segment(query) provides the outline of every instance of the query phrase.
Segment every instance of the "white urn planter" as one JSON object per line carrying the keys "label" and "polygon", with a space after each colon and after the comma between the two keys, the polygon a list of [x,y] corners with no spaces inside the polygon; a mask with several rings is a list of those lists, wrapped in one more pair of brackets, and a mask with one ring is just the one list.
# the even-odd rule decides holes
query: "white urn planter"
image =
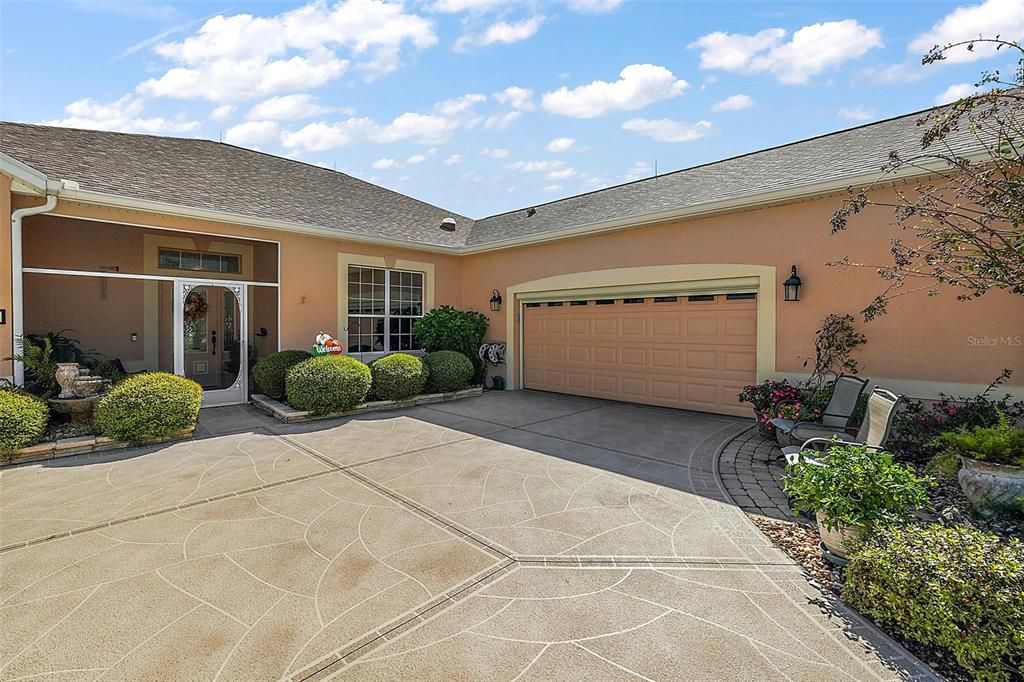
{"label": "white urn planter", "polygon": [[819,535],[826,548],[834,555],[844,560],[848,558],[849,549],[851,541],[858,539],[863,532],[861,526],[852,526],[841,524],[834,530],[829,530],[824,522],[828,517],[820,512],[816,512],[816,517]]}
{"label": "white urn planter", "polygon": [[80,373],[79,367],[77,363],[58,363],[55,378],[57,382],[61,387],[61,391],[58,397],[62,399],[68,399],[77,397],[75,391],[75,382],[78,378]]}
{"label": "white urn planter", "polygon": [[975,505],[982,508],[1005,507],[1016,505],[1018,498],[1024,498],[1024,467],[990,463],[961,456],[962,466],[958,474],[958,482],[966,497]]}

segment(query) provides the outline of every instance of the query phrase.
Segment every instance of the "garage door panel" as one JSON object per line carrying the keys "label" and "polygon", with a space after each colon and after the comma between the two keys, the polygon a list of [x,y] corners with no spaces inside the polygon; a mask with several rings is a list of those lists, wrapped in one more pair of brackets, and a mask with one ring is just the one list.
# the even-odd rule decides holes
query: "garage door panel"
{"label": "garage door panel", "polygon": [[590,320],[584,319],[568,319],[568,333],[571,335],[589,335],[591,332],[591,327]]}
{"label": "garage door panel", "polygon": [[744,415],[750,412],[735,399],[744,385],[756,381],[756,300],[727,300],[719,294],[712,300],[691,301],[684,297],[672,302],[656,303],[648,297],[643,303],[627,303],[574,305],[526,307],[524,318],[524,387],[687,409]]}

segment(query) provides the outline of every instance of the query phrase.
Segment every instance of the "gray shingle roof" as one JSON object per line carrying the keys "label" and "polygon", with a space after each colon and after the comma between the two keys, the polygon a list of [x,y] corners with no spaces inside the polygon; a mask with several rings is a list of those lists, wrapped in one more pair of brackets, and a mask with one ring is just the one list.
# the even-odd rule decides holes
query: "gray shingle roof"
{"label": "gray shingle roof", "polygon": [[[288,221],[353,233],[442,246],[456,246],[465,242],[472,223],[470,219],[398,193],[332,170],[208,140],[105,132],[0,122],[0,150],[54,179],[76,180],[82,189],[275,220]],[[457,230],[450,233],[439,229],[442,218],[455,217]]]}
{"label": "gray shingle roof", "polygon": [[[922,113],[912,114],[662,175],[536,206],[533,217],[524,209],[476,220],[466,245],[477,246],[605,221],[693,207],[703,204],[803,186],[880,170],[894,149],[907,158],[920,152],[924,127],[916,125]],[[950,135],[949,142],[955,146],[966,145],[969,136],[961,133]]]}
{"label": "gray shingle roof", "polygon": [[[892,149],[909,156],[919,151],[922,128],[917,125],[920,112],[539,205],[531,217],[526,209],[500,214],[475,221],[342,173],[238,147],[206,140],[105,132],[0,122],[0,150],[46,174],[51,179],[78,180],[82,189],[327,228],[345,232],[446,247],[482,246],[610,220],[625,219],[828,181],[880,170]],[[448,215],[457,219],[456,232],[444,232],[437,226]],[[955,146],[967,146],[966,133],[948,139]]]}

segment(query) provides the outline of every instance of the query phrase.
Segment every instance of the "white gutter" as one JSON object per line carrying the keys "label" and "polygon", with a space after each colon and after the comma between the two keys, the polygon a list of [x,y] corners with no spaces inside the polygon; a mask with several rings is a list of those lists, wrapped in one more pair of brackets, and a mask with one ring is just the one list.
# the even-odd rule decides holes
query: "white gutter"
{"label": "white gutter", "polygon": [[[43,186],[46,193],[46,200],[44,204],[14,210],[11,215],[11,266],[12,288],[12,331],[14,356],[22,355],[23,350],[24,318],[24,304],[22,238],[22,221],[24,217],[45,213],[53,209],[57,203],[57,195],[64,186],[63,181],[59,182],[44,181]],[[24,385],[24,363],[19,360],[14,360],[14,383],[18,386]]]}

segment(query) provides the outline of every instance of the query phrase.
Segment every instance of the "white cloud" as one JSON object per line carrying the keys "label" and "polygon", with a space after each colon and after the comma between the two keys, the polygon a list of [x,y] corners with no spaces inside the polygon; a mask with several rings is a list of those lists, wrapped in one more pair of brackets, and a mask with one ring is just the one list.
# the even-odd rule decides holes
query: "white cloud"
{"label": "white cloud", "polygon": [[210,114],[210,118],[216,121],[220,122],[224,121],[232,115],[235,111],[236,107],[232,105],[222,105],[214,108]]}
{"label": "white cloud", "polygon": [[571,10],[584,13],[596,14],[610,12],[615,10],[622,5],[622,0],[566,0],[566,4]]}
{"label": "white cloud", "polygon": [[692,141],[706,136],[715,130],[710,121],[701,120],[694,124],[689,124],[669,119],[659,119],[655,120],[638,118],[634,118],[622,123],[622,128],[653,139],[660,142],[683,142]]}
{"label": "white cloud", "polygon": [[406,164],[414,165],[419,164],[427,160],[427,156],[423,154],[415,154],[411,156],[406,160]]}
{"label": "white cloud", "polygon": [[133,95],[128,94],[112,102],[102,103],[90,98],[80,99],[72,102],[64,107],[67,116],[62,119],[42,121],[43,125],[138,133],[161,134],[183,133],[197,130],[200,122],[180,116],[170,119],[162,117],[141,117],[144,105],[141,99]]}
{"label": "white cloud", "polygon": [[974,94],[977,92],[977,88],[971,83],[961,83],[950,86],[934,99],[935,105],[942,105],[951,103]]}
{"label": "white cloud", "polygon": [[716,32],[702,36],[690,44],[690,48],[700,49],[700,68],[705,69],[717,69],[741,73],[771,73],[782,84],[807,84],[812,77],[852,59],[860,58],[872,49],[883,47],[880,29],[869,28],[852,19],[811,24],[794,32],[788,42],[783,42],[788,32],[780,28],[765,29],[753,35]]}
{"label": "white cloud", "polygon": [[563,160],[535,160],[533,161],[520,161],[509,164],[507,168],[528,173],[543,173],[548,180],[560,180],[575,176],[578,172]]}
{"label": "white cloud", "polygon": [[480,150],[481,155],[496,159],[502,159],[507,158],[510,154],[510,150],[503,148],[492,148],[486,147]]}
{"label": "white cloud", "polygon": [[382,158],[373,162],[372,167],[378,170],[386,170],[402,166],[395,158]]}
{"label": "white cloud", "polygon": [[[1007,41],[1021,41],[1024,37],[1024,4],[1017,0],[987,0],[979,4],[958,7],[931,27],[929,31],[919,35],[909,44],[908,51],[922,55],[935,46],[977,38],[981,36],[993,38],[997,35]],[[996,52],[993,45],[978,43],[972,52],[961,46],[947,53],[947,61],[951,63],[963,63],[993,56]]]}
{"label": "white cloud", "polygon": [[494,97],[499,103],[510,106],[514,109],[525,111],[532,111],[536,108],[532,99],[533,91],[527,88],[516,86],[510,86],[499,92],[494,94]]}
{"label": "white cloud", "polygon": [[574,138],[562,137],[551,140],[546,147],[549,152],[558,153],[565,152],[572,148],[575,142]]}
{"label": "white cloud", "polygon": [[711,111],[715,112],[728,111],[733,111],[745,109],[754,106],[754,99],[745,94],[737,94],[727,97],[711,106]]}
{"label": "white cloud", "polygon": [[144,81],[139,87],[139,93],[187,99],[200,98],[225,102],[317,87],[343,75],[350,64],[350,59],[339,57],[335,51],[340,48],[348,50],[357,67],[369,76],[379,75],[398,68],[402,49],[409,43],[416,49],[424,49],[437,43],[433,22],[405,11],[401,3],[386,3],[373,0],[342,0],[332,5],[320,0],[270,17],[259,17],[247,13],[211,17],[192,35],[180,41],[158,43],[155,52],[175,64],[161,76]]}
{"label": "white cloud", "polygon": [[313,122],[296,131],[284,131],[281,136],[281,141],[284,146],[290,149],[311,152],[318,152],[347,145],[353,140],[353,131],[343,123],[330,124],[323,122]]}
{"label": "white cloud", "polygon": [[473,106],[486,100],[486,96],[481,94],[467,94],[462,96],[436,103],[434,107],[435,111],[443,116],[452,117],[458,116],[466,113],[472,110]]}
{"label": "white cloud", "polygon": [[847,120],[860,122],[869,121],[875,118],[875,111],[861,106],[856,106],[852,107],[841,107],[838,112],[839,117]]}
{"label": "white cloud", "polygon": [[431,7],[433,11],[441,13],[484,12],[499,8],[508,1],[506,0],[436,0]]}
{"label": "white cloud", "polygon": [[224,141],[230,144],[247,147],[256,147],[271,144],[278,142],[280,135],[278,124],[273,121],[247,121],[228,128],[224,136]]}
{"label": "white cloud", "polygon": [[684,80],[678,79],[665,67],[649,64],[634,64],[623,68],[616,82],[597,81],[571,89],[563,87],[542,96],[542,108],[552,113],[577,118],[593,118],[613,110],[636,110],[657,102],[681,95],[688,85]]}
{"label": "white cloud", "polygon": [[140,94],[156,97],[168,97],[182,99],[205,99],[216,102],[230,102],[287,91],[301,90],[321,86],[345,73],[349,65],[347,60],[338,58],[329,50],[318,50],[306,56],[297,55],[288,59],[270,60],[253,59],[245,60],[218,59],[193,67],[173,67],[158,78],[149,79],[140,83],[137,89]]}
{"label": "white cloud", "polygon": [[557,192],[561,190],[562,186],[558,184],[552,184],[544,187],[543,190],[546,192]]}
{"label": "white cloud", "polygon": [[313,95],[303,93],[275,97],[262,101],[251,108],[246,116],[250,120],[290,120],[308,118],[328,111],[327,107],[321,106]]}
{"label": "white cloud", "polygon": [[517,121],[521,116],[521,112],[517,111],[512,111],[502,114],[497,114],[488,116],[484,124],[484,128],[488,130],[505,130]]}
{"label": "white cloud", "polygon": [[625,172],[624,179],[629,182],[645,178],[652,175],[653,168],[651,164],[647,162],[638,161],[633,163],[631,167]]}
{"label": "white cloud", "polygon": [[448,166],[456,165],[461,162],[463,158],[461,154],[452,154],[444,160],[444,164]]}
{"label": "white cloud", "polygon": [[463,35],[455,42],[455,50],[463,50],[473,47],[480,47],[495,44],[509,44],[525,40],[536,34],[545,19],[541,14],[515,22],[499,21],[492,24],[481,33]]}

